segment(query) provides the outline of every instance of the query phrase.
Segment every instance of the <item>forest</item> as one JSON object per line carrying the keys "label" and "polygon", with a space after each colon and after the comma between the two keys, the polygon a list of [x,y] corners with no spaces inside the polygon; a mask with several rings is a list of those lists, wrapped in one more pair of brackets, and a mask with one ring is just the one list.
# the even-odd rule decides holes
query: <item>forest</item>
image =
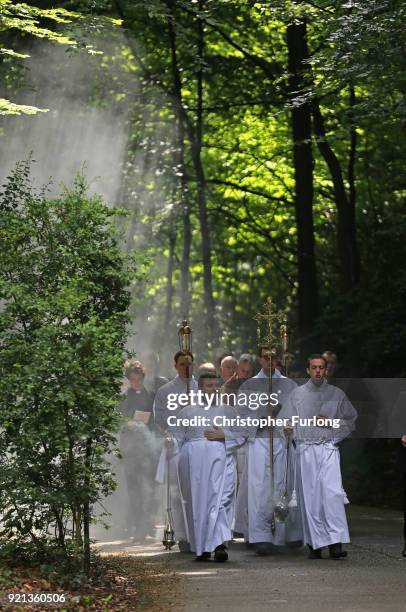
{"label": "forest", "polygon": [[[31,99],[24,90],[24,76],[34,62],[37,37],[48,38],[47,46],[70,45],[73,54],[92,55],[89,66],[91,86],[86,104],[98,108],[110,107],[124,124],[126,142],[115,203],[130,210],[126,244],[135,247],[144,260],[145,286],[134,294],[133,313],[151,327],[151,347],[162,349],[160,338],[164,329],[172,353],[178,321],[186,316],[193,323],[195,344],[202,360],[218,349],[237,350],[255,349],[256,338],[254,317],[268,297],[289,316],[292,349],[305,358],[308,351],[329,347],[338,353],[344,375],[397,376],[404,374],[404,252],[405,66],[405,5],[393,0],[321,2],[147,1],[58,2],[58,9],[45,2],[19,10],[18,3],[3,2],[3,38],[10,51],[2,50],[4,114],[29,112],[18,101]],[[17,123],[22,114],[5,117],[4,140],[9,122]],[[44,131],[47,113],[40,113]],[[52,113],[52,99],[47,100],[48,113]],[[70,62],[68,53],[60,70]]]}

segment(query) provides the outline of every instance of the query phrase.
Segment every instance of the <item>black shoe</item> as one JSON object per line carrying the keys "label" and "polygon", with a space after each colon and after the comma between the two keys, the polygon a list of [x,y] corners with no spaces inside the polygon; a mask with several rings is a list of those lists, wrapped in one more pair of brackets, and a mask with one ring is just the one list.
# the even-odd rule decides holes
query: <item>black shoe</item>
{"label": "black shoe", "polygon": [[211,557],[211,553],[209,552],[204,552],[200,555],[195,557],[194,561],[199,562],[209,561]]}
{"label": "black shoe", "polygon": [[303,541],[301,540],[296,540],[294,541],[286,542],[286,547],[288,547],[290,549],[294,549],[301,548],[303,545]]}
{"label": "black shoe", "polygon": [[215,548],[214,555],[214,560],[217,562],[225,562],[228,560],[228,556],[227,547],[224,545],[220,545]]}
{"label": "black shoe", "polygon": [[309,545],[308,544],[309,552],[308,558],[311,559],[322,559],[322,550],[321,548],[317,549],[314,549]]}
{"label": "black shoe", "polygon": [[269,556],[272,552],[270,543],[268,542],[262,542],[256,544],[256,554],[259,556]]}
{"label": "black shoe", "polygon": [[406,542],[402,551],[402,555],[405,559],[406,558]]}
{"label": "black shoe", "polygon": [[331,559],[338,560],[347,557],[347,551],[343,551],[341,543],[337,543],[335,544],[329,545],[329,555]]}

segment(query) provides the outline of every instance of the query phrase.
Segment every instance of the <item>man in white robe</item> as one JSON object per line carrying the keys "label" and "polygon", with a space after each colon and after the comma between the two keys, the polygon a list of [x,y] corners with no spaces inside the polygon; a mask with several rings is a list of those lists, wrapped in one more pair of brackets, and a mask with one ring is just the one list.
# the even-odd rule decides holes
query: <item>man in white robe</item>
{"label": "man in white robe", "polygon": [[[273,510],[279,494],[284,491],[286,476],[286,442],[277,429],[273,431],[273,464],[271,468],[270,453],[271,428],[254,426],[246,428],[246,460],[239,490],[237,496],[235,530],[243,533],[247,542],[254,544],[258,555],[263,556],[271,554],[271,544],[281,546],[288,542],[297,543],[302,540],[301,523],[297,508],[293,509],[285,523],[275,521]],[[237,410],[241,416],[259,417],[270,416],[270,405],[253,410],[241,405],[240,396],[245,395],[254,398],[258,393],[269,393],[269,376],[272,369],[272,393],[277,394],[279,406],[283,406],[284,402],[296,385],[293,381],[283,376],[276,368],[268,346],[259,346],[258,359],[261,366],[260,372],[240,387]],[[291,445],[287,477],[288,477],[290,493],[293,488],[295,458],[295,450]]]}
{"label": "man in white robe", "polygon": [[[154,401],[153,408],[154,418],[157,430],[165,437],[168,431],[168,417],[176,414],[181,410],[180,399],[184,394],[197,390],[197,382],[193,376],[193,355],[187,352],[179,351],[174,356],[174,366],[177,372],[177,376],[157,390]],[[175,538],[178,542],[181,552],[188,552],[189,546],[188,527],[184,502],[182,498],[179,484],[178,463],[178,455],[170,454],[170,445],[164,442],[159,461],[155,478],[157,482],[163,483],[167,477],[170,483],[172,514]],[[166,473],[169,459],[169,474]]]}
{"label": "man in white robe", "polygon": [[342,483],[338,443],[350,434],[354,430],[357,413],[343,391],[326,381],[327,363],[324,357],[317,354],[309,358],[307,371],[311,379],[304,385],[296,388],[291,394],[282,408],[279,417],[289,419],[292,425],[299,457],[299,473],[298,477],[303,523],[304,541],[310,549],[310,558],[322,558],[322,547],[329,547],[330,558],[340,559],[348,555],[342,548],[342,544],[350,541],[345,509],[346,498]]}
{"label": "man in white robe", "polygon": [[199,404],[186,407],[177,414],[173,432],[177,440],[179,453],[179,475],[183,498],[185,502],[191,550],[196,553],[196,561],[208,561],[214,551],[214,561],[223,562],[228,560],[227,543],[232,538],[231,530],[233,518],[236,478],[236,463],[233,451],[243,440],[234,439],[233,424],[237,418],[237,413],[232,406],[209,404],[209,399],[213,400],[218,378],[212,373],[205,373],[199,379],[199,388],[204,395]]}

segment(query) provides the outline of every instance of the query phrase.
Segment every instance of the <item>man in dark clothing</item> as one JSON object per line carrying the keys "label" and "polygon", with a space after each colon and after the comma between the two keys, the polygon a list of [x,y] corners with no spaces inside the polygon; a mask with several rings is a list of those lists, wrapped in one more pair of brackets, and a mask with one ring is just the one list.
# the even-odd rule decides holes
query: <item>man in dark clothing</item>
{"label": "man in dark clothing", "polygon": [[[124,398],[119,406],[119,410],[122,415],[129,420],[133,419],[135,412],[144,412],[152,414],[152,402],[151,393],[144,387],[144,369],[142,364],[138,361],[132,362],[126,371],[126,375],[129,385]],[[143,418],[148,424],[150,419],[146,415],[142,415]]]}
{"label": "man in dark clothing", "polygon": [[131,535],[135,535],[139,539],[144,539],[148,533],[152,534],[154,528],[152,518],[155,490],[154,475],[156,463],[154,437],[151,428],[153,424],[152,413],[153,396],[143,385],[145,373],[142,363],[138,361],[131,361],[127,364],[126,375],[129,385],[124,397],[117,408],[126,421],[120,436],[120,449],[123,460],[128,492],[128,525]]}

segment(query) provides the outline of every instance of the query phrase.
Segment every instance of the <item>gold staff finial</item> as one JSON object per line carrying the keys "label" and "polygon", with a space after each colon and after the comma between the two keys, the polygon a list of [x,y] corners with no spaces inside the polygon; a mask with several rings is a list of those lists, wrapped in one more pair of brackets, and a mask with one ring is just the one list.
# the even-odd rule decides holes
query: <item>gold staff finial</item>
{"label": "gold staff finial", "polygon": [[182,324],[179,328],[178,331],[179,347],[181,351],[185,351],[192,352],[192,330],[186,319],[183,319]]}
{"label": "gold staff finial", "polygon": [[[170,462],[171,460],[170,449],[173,449],[174,444],[173,437],[170,431],[168,431],[165,443],[166,445],[166,460],[167,464],[166,469],[167,493],[167,505],[165,521],[164,534],[162,543],[166,550],[170,550],[176,542],[175,541],[174,525],[173,521],[171,503],[170,472]],[[192,351],[192,330],[185,317],[182,321],[182,325],[178,329],[179,350],[191,353]],[[189,396],[190,388],[190,375],[189,364],[186,368],[186,385],[187,393]]]}

